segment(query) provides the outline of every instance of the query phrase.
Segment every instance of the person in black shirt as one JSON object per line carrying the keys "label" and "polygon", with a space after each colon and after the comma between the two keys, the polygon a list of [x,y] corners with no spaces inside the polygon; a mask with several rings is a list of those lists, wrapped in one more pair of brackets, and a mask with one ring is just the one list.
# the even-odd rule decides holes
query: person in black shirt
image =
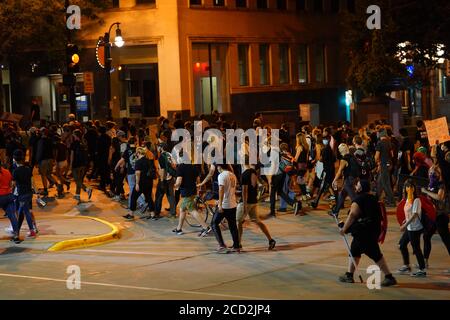
{"label": "person in black shirt", "polygon": [[62,142],[60,137],[56,136],[54,139],[55,144],[56,162],[56,175],[61,183],[58,186],[58,196],[63,198],[64,193],[63,189],[63,185],[66,185],[68,191],[70,188],[70,181],[66,178],[66,174],[68,170],[68,149],[66,145]]}
{"label": "person in black shirt", "polygon": [[[381,225],[382,213],[378,202],[378,198],[370,193],[370,182],[366,180],[361,180],[356,183],[355,188],[357,195],[352,204],[350,212],[345,223],[340,223],[341,229],[340,233],[343,237],[347,233],[352,233],[353,239],[350,250],[357,266],[358,265],[362,254],[365,254],[378,265],[385,275],[385,279],[380,286],[389,286],[396,285],[397,281],[392,275],[384,258],[379,246],[378,241],[381,231]],[[349,259],[348,271],[343,276],[339,277],[339,281],[349,283],[354,283],[353,275],[356,268],[351,259]]]}
{"label": "person in black shirt", "polygon": [[137,159],[135,163],[135,169],[136,183],[132,192],[131,197],[130,208],[130,212],[123,217],[129,220],[133,220],[137,209],[137,201],[139,197],[143,194],[148,205],[150,211],[152,211],[151,217],[154,218],[154,202],[152,197],[153,181],[152,170],[155,170],[151,166],[150,160],[146,157],[146,153],[145,148],[140,147],[136,149],[136,155]]}
{"label": "person in black shirt", "polygon": [[422,120],[418,120],[416,123],[417,128],[416,135],[415,134],[416,139],[415,150],[422,146],[426,148],[428,150],[430,150],[429,146],[428,135],[424,122]]}
{"label": "person in black shirt", "polygon": [[87,124],[87,130],[84,136],[84,138],[86,141],[88,149],[89,155],[89,166],[90,168],[92,162],[93,164],[91,172],[89,172],[89,167],[88,170],[88,177],[93,175],[95,168],[95,155],[97,147],[98,135],[97,129],[90,120]]}
{"label": "person in black shirt", "polygon": [[241,178],[242,196],[242,202],[238,204],[237,209],[237,216],[239,236],[239,243],[241,248],[242,246],[243,223],[247,215],[250,217],[251,221],[256,223],[260,229],[265,235],[269,242],[269,250],[273,250],[276,244],[276,242],[271,236],[269,231],[267,227],[261,220],[258,213],[257,208],[258,204],[257,203],[258,185],[257,181],[258,179],[257,175],[256,170],[248,165],[243,165]]}
{"label": "person in black shirt", "polygon": [[80,195],[82,189],[84,191],[88,194],[89,201],[92,196],[92,188],[87,188],[83,183],[86,172],[86,168],[88,163],[88,152],[87,147],[82,140],[82,132],[79,130],[75,130],[73,133],[74,140],[71,145],[71,162],[70,160],[72,171],[73,177],[75,181],[76,185],[76,193],[75,198],[80,205],[81,201]]}
{"label": "person in black shirt", "polygon": [[98,172],[100,176],[100,182],[99,189],[106,192],[106,188],[110,183],[110,174],[109,170],[108,161],[111,143],[111,138],[106,131],[106,127],[100,127],[99,132],[100,134],[97,141],[97,147],[96,156]]}
{"label": "person in black shirt", "polygon": [[40,130],[41,132],[41,137],[37,144],[37,150],[36,159],[39,166],[39,173],[40,173],[44,189],[43,193],[44,197],[48,195],[48,182],[56,186],[56,180],[53,176],[52,171],[53,171],[54,151],[53,141],[49,137],[49,130],[44,127]]}
{"label": "person in black shirt", "polygon": [[13,155],[14,165],[15,163],[16,168],[13,172],[13,184],[16,188],[17,193],[18,211],[19,214],[17,235],[19,235],[22,223],[25,217],[29,228],[29,232],[27,235],[28,238],[35,238],[37,229],[35,221],[30,211],[30,204],[32,200],[34,186],[32,170],[29,166],[24,165],[24,154],[22,150],[16,150]]}
{"label": "person in black shirt", "polygon": [[392,189],[391,180],[391,171],[393,167],[393,159],[394,155],[392,145],[387,135],[387,131],[383,128],[379,133],[380,140],[376,146],[375,161],[378,165],[378,172],[379,172],[377,180],[377,194],[380,198],[382,192],[384,191],[386,196],[386,205],[392,207],[396,205]]}

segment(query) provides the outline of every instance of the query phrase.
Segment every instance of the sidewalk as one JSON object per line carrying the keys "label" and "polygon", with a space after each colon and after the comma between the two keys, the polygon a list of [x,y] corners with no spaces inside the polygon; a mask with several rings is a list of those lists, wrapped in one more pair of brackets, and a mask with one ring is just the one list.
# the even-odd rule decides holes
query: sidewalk
{"label": "sidewalk", "polygon": [[33,198],[33,212],[37,221],[39,232],[38,236],[34,239],[25,239],[26,235],[29,230],[26,221],[23,222],[20,237],[22,241],[19,245],[9,241],[10,236],[4,229],[10,227],[9,218],[0,216],[0,248],[21,248],[42,251],[46,251],[56,244],[62,241],[77,239],[82,239],[107,234],[111,232],[111,227],[106,224],[96,220],[85,218],[89,217],[88,212],[96,206],[96,197],[94,196],[91,201],[83,203],[78,206],[71,193],[66,193],[65,198],[59,199],[52,197],[55,189],[51,189],[47,205],[45,208],[38,207],[36,203],[36,197]]}

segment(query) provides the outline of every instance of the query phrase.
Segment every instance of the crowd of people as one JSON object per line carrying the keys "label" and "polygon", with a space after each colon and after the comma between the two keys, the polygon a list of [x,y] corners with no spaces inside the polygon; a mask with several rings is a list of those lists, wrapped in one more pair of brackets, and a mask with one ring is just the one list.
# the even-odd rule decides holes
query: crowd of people
{"label": "crowd of people", "polygon": [[[11,222],[12,241],[19,243],[22,221],[26,219],[29,229],[28,237],[36,237],[38,230],[32,209],[33,192],[37,193],[39,199],[49,197],[49,189],[55,188],[57,197],[64,198],[72,180],[76,183],[75,198],[77,204],[82,203],[82,190],[90,200],[94,189],[85,180],[98,181],[98,189],[114,200],[125,203],[128,211],[124,218],[131,221],[140,216],[154,221],[162,217],[164,195],[169,203],[167,218],[178,219],[178,225],[172,232],[182,236],[186,215],[192,216],[202,228],[198,236],[204,237],[213,232],[217,240],[219,253],[238,252],[242,249],[243,223],[247,216],[257,224],[267,239],[269,251],[275,248],[276,243],[258,211],[258,201],[270,201],[270,217],[276,217],[279,212],[286,212],[289,204],[296,216],[305,215],[307,205],[316,208],[320,200],[330,201],[330,214],[338,218],[345,205],[346,197],[351,199],[350,214],[342,227],[343,233],[350,232],[357,223],[375,232],[355,232],[350,254],[358,259],[364,253],[374,260],[387,275],[385,286],[395,283],[378,246],[379,211],[372,205],[382,198],[387,207],[395,207],[404,200],[405,221],[400,227],[404,233],[399,242],[404,265],[399,272],[411,272],[407,246],[411,242],[420,270],[411,274],[425,277],[431,250],[431,238],[437,229],[450,255],[450,239],[448,227],[450,168],[450,142],[429,144],[423,121],[418,121],[414,141],[406,128],[399,129],[400,136],[395,135],[391,126],[380,120],[353,131],[348,122],[339,123],[336,127],[303,125],[299,132],[292,132],[287,123],[275,128],[265,125],[263,115],[256,114],[252,126],[256,131],[264,129],[269,133],[262,150],[270,152],[273,130],[278,129],[280,164],[273,176],[261,175],[262,165],[250,165],[247,153],[244,164],[205,163],[201,165],[182,163],[172,151],[176,142],[172,141],[172,130],[183,129],[194,132],[194,121],[182,121],[181,115],[176,113],[172,119],[159,117],[156,132],[152,131],[144,119],[135,125],[125,117],[121,123],[94,121],[80,123],[72,113],[63,125],[42,123],[23,132],[17,125],[5,123],[0,131],[0,202]],[[196,207],[197,194],[206,188],[217,205],[210,226],[201,218]],[[226,121],[223,116],[215,112],[209,122],[203,114],[194,120],[201,122],[203,130],[218,129],[225,135],[226,129],[238,129],[236,121]],[[438,213],[431,230],[424,222],[420,195],[429,199]],[[232,247],[228,248],[222,236],[221,223],[225,218],[233,241]],[[37,167],[43,186],[40,191],[35,188],[32,172]],[[340,281],[352,282],[355,263]],[[375,194],[375,198],[362,197],[370,193]],[[421,236],[425,244],[423,254],[421,248]],[[364,225],[362,217],[369,217]],[[277,210],[277,197],[281,200]]]}

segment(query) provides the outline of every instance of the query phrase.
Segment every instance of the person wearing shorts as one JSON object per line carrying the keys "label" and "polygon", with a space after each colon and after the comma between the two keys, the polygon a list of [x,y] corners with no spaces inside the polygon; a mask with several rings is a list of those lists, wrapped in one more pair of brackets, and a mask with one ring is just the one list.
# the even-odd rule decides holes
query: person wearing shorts
{"label": "person wearing shorts", "polygon": [[257,177],[256,170],[247,165],[243,165],[242,168],[241,182],[242,192],[242,202],[238,204],[237,209],[237,216],[239,236],[239,240],[240,248],[242,248],[243,223],[247,215],[250,217],[251,221],[257,224],[260,229],[265,235],[269,242],[269,250],[273,250],[277,242],[271,237],[266,225],[262,222],[259,216],[257,208],[257,196],[258,190]]}
{"label": "person wearing shorts", "polygon": [[200,181],[200,170],[196,165],[183,163],[178,165],[177,170],[177,177],[174,189],[176,190],[180,190],[181,199],[180,206],[180,214],[177,228],[172,231],[178,235],[182,235],[183,233],[182,228],[185,220],[186,214],[191,214],[198,223],[202,226],[202,230],[199,235],[199,236],[203,237],[210,233],[211,229],[200,217],[196,207],[197,185]]}

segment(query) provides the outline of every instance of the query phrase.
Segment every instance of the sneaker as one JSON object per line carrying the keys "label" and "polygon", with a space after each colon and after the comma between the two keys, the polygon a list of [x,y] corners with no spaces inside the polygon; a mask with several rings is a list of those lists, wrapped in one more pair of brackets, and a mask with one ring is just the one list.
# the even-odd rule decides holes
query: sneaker
{"label": "sneaker", "polygon": [[281,208],[276,211],[280,212],[287,212],[287,209],[285,208]]}
{"label": "sneaker", "polygon": [[354,283],[354,280],[353,275],[347,272],[342,276],[341,276],[338,278],[340,282],[347,283]]}
{"label": "sneaker", "polygon": [[117,195],[113,197],[112,200],[118,202],[121,200],[121,197]]}
{"label": "sneaker", "polygon": [[230,252],[233,253],[241,253],[242,247],[238,248],[233,248],[235,247],[231,248]]}
{"label": "sneaker", "polygon": [[295,203],[294,206],[294,215],[296,216],[298,215],[300,210],[302,209],[302,205],[301,201],[299,201]]}
{"label": "sneaker", "polygon": [[177,234],[175,235],[183,235],[183,231],[180,229],[181,230],[175,229],[174,229],[171,231]]}
{"label": "sneaker", "polygon": [[71,184],[68,180],[65,184],[68,192],[69,191],[70,191]]}
{"label": "sneaker", "polygon": [[334,216],[338,217],[338,213],[337,213],[333,211],[329,211],[328,213],[330,216]]}
{"label": "sneaker", "polygon": [[411,268],[408,266],[405,265],[400,268],[398,270],[399,273],[402,274],[410,273],[411,272]]}
{"label": "sneaker", "polygon": [[276,218],[276,214],[275,213],[271,213],[267,216],[270,218]]}
{"label": "sneaker", "polygon": [[26,236],[26,238],[31,239],[37,238],[36,237],[37,235],[35,231],[33,230],[32,230],[28,232]]}
{"label": "sneaker", "polygon": [[335,201],[336,199],[336,197],[331,195],[332,196],[330,196],[325,200],[328,201]]}
{"label": "sneaker", "polygon": [[13,236],[10,240],[10,241],[15,243],[16,244],[20,244],[21,242],[20,238],[17,236]]}
{"label": "sneaker", "polygon": [[153,217],[152,215],[150,219],[154,221],[159,220],[160,219],[160,215],[154,215]]}
{"label": "sneaker", "polygon": [[130,214],[128,214],[124,216],[122,217],[128,220],[134,220],[134,216]]}
{"label": "sneaker", "polygon": [[14,232],[12,226],[8,226],[10,227],[6,227],[4,230],[8,235],[13,236],[14,234]]}
{"label": "sneaker", "polygon": [[86,193],[87,191],[88,197],[89,201],[90,200],[92,196],[93,190],[92,188],[87,188]]}
{"label": "sneaker", "polygon": [[418,271],[411,274],[412,277],[426,277],[426,272],[425,270],[421,270],[419,269]]}
{"label": "sneaker", "polygon": [[202,229],[201,234],[200,232],[199,237],[206,237],[212,230],[210,226],[209,225],[206,229]]}
{"label": "sneaker", "polygon": [[386,278],[382,281],[381,286],[383,287],[387,287],[392,286],[397,284],[397,282],[395,278],[391,276],[392,277],[384,277]]}
{"label": "sneaker", "polygon": [[171,215],[171,214],[167,216],[169,219],[175,219],[178,217],[175,215]]}
{"label": "sneaker", "polygon": [[277,242],[273,239],[269,241],[269,245],[268,250],[273,250],[275,247],[276,243]]}
{"label": "sneaker", "polygon": [[229,252],[228,248],[220,246],[216,251],[218,254],[228,254]]}

